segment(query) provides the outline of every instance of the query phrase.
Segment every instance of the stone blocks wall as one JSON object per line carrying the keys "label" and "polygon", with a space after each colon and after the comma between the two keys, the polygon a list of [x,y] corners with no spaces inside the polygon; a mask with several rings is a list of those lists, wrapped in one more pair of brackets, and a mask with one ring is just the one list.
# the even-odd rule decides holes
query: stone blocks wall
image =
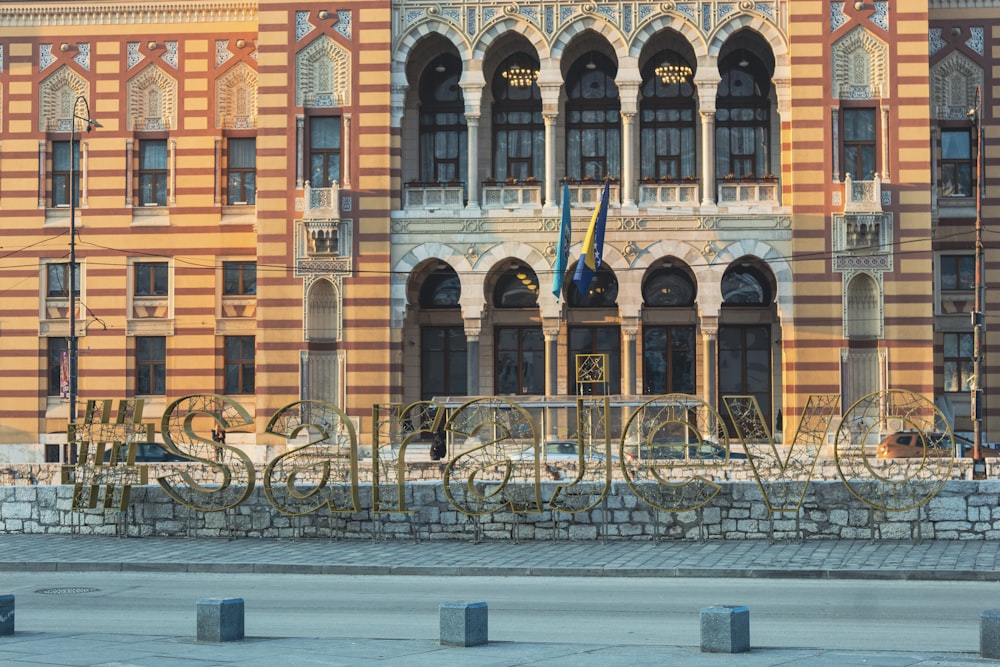
{"label": "stone blocks wall", "polygon": [[[900,512],[873,511],[856,499],[840,481],[819,481],[811,483],[799,513],[770,515],[756,482],[721,482],[721,492],[701,509],[679,513],[658,512],[638,499],[624,483],[614,482],[606,501],[591,510],[575,514],[546,510],[539,513],[516,514],[503,510],[480,518],[464,515],[448,504],[441,482],[413,482],[407,485],[407,504],[412,513],[371,513],[371,486],[360,486],[361,511],[346,513],[317,512],[299,517],[286,516],[271,508],[259,487],[240,506],[224,512],[198,512],[176,503],[158,486],[133,486],[129,508],[124,512],[97,509],[76,511],[71,509],[72,486],[28,486],[0,487],[0,533],[46,533],[149,536],[372,539],[376,535],[386,539],[449,539],[592,540],[604,536],[609,540],[696,539],[780,539],[819,538],[868,539],[1000,539],[1000,480],[946,482],[941,492],[922,508]],[[543,497],[550,498],[556,484],[543,483]]]}

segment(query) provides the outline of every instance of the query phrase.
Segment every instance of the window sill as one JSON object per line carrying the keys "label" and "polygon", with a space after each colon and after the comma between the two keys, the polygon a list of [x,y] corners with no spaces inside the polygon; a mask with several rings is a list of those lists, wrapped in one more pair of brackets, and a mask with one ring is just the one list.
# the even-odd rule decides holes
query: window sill
{"label": "window sill", "polygon": [[169,226],[170,222],[169,217],[169,209],[164,206],[150,206],[143,208],[134,208],[132,225],[154,226]]}
{"label": "window sill", "polygon": [[147,319],[129,319],[126,324],[126,335],[153,335],[172,336],[175,332],[174,320],[165,318],[149,318]]}
{"label": "window sill", "polygon": [[[71,209],[68,207],[50,207],[45,209],[45,214],[44,225],[51,226],[67,227],[70,225]],[[75,223],[78,227],[82,226],[78,215]]]}
{"label": "window sill", "polygon": [[240,318],[234,317],[222,317],[216,318],[215,325],[215,335],[244,334],[251,334],[255,332],[257,328],[257,322],[255,317],[244,317]]}
{"label": "window sill", "polygon": [[226,205],[222,206],[220,223],[227,224],[248,224],[256,222],[256,204],[247,204],[245,205]]}

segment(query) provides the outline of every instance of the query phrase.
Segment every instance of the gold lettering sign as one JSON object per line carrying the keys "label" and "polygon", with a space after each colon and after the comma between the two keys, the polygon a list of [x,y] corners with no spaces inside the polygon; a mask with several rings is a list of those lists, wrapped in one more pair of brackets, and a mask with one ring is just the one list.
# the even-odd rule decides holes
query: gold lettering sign
{"label": "gold lettering sign", "polygon": [[504,509],[517,513],[541,512],[543,508],[540,487],[539,452],[536,431],[530,415],[518,405],[503,398],[492,397],[472,400],[457,408],[445,427],[461,445],[461,451],[447,463],[444,473],[444,493],[450,504],[461,513],[473,516],[484,516]]}
{"label": "gold lettering sign", "polygon": [[161,420],[161,435],[168,451],[208,466],[212,472],[208,483],[199,482],[189,472],[182,470],[159,478],[158,482],[168,495],[177,502],[199,511],[223,511],[239,505],[251,494],[255,484],[255,469],[249,456],[237,447],[206,434],[221,428],[222,432],[252,424],[252,417],[241,405],[225,396],[213,395],[191,395],[180,398],[168,405]]}
{"label": "gold lettering sign", "polygon": [[[830,428],[840,400],[834,394],[810,396],[790,446],[774,442],[753,396],[723,396],[730,427],[713,407],[695,396],[675,394],[651,398],[629,415],[616,449],[612,451],[609,426],[610,400],[606,396],[580,397],[576,404],[578,438],[574,450],[555,465],[538,440],[538,430],[530,414],[514,401],[496,397],[476,398],[461,405],[445,420],[445,406],[430,402],[378,405],[373,410],[373,512],[406,512],[406,448],[416,437],[445,430],[453,448],[443,470],[444,495],[458,512],[477,517],[505,510],[517,513],[585,511],[598,505],[610,489],[612,466],[619,465],[630,489],[644,502],[660,511],[683,512],[703,507],[717,495],[730,463],[730,428],[738,438],[770,513],[799,511],[822,448],[831,443],[839,476],[856,499],[875,509],[896,512],[917,508],[932,499],[951,476],[955,461],[940,444],[955,445],[948,423],[929,399],[909,391],[886,390],[864,396],[846,411],[835,430]],[[292,448],[266,464],[263,491],[270,504],[283,514],[300,515],[324,509],[333,512],[359,512],[358,441],[352,422],[337,406],[315,401],[299,401],[277,411],[264,432],[288,440]],[[167,407],[160,423],[165,448],[207,470],[200,478],[182,468],[156,480],[172,499],[198,511],[221,511],[240,505],[253,491],[257,477],[249,455],[225,439],[225,431],[254,425],[250,414],[236,402],[219,394],[182,396]],[[153,442],[152,424],[141,424],[142,400],[120,401],[116,421],[110,423],[111,401],[88,401],[85,422],[70,426],[68,440],[80,447],[79,463],[61,468],[63,484],[74,484],[73,509],[94,509],[103,491],[104,509],[126,509],[132,484],[146,483],[146,466],[134,465],[137,442]],[[880,458],[875,453],[883,434],[910,430],[921,438],[924,456],[906,459]],[[542,475],[558,481],[549,499],[543,498]],[[600,369],[599,362],[582,370]]]}
{"label": "gold lettering sign", "polygon": [[147,466],[135,464],[137,443],[153,443],[153,424],[140,424],[143,403],[142,399],[120,400],[115,421],[110,422],[112,400],[87,401],[83,424],[70,424],[68,428],[68,442],[78,446],[77,464],[60,467],[62,484],[74,484],[72,509],[94,509],[103,489],[103,509],[127,510],[132,485],[148,483]]}
{"label": "gold lettering sign", "polygon": [[357,437],[352,423],[340,409],[328,403],[317,401],[300,401],[280,409],[268,423],[264,432],[280,436],[291,441],[302,435],[308,441],[278,456],[267,464],[263,476],[264,493],[272,507],[284,514],[296,516],[304,515],[324,508],[331,512],[355,512],[359,510],[357,459]]}

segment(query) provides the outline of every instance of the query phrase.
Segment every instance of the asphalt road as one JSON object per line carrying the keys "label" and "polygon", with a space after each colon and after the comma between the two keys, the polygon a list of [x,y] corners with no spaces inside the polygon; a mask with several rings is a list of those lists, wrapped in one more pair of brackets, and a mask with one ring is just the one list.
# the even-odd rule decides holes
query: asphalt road
{"label": "asphalt road", "polygon": [[745,605],[750,608],[751,636],[754,647],[916,651],[977,651],[979,638],[979,616],[983,610],[1000,607],[1000,584],[972,582],[758,579],[603,578],[375,576],[78,572],[7,572],[0,579],[0,592],[16,595],[17,632],[68,632],[112,630],[119,634],[192,636],[195,630],[195,602],[206,597],[242,597],[245,601],[246,637],[320,637],[406,639],[437,638],[440,601],[486,601],[489,606],[490,641],[593,643],[613,645],[698,646],[700,609],[713,604]]}

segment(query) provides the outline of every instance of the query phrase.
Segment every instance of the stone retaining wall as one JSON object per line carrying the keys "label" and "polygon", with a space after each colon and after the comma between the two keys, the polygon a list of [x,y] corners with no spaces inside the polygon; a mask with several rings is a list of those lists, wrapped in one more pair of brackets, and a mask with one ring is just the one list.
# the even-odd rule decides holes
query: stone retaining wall
{"label": "stone retaining wall", "polygon": [[[700,510],[680,513],[658,512],[642,502],[623,482],[615,482],[604,504],[579,514],[549,511],[515,515],[506,510],[476,519],[460,513],[448,504],[440,481],[412,482],[407,487],[407,503],[412,513],[371,514],[371,486],[360,486],[361,512],[344,514],[322,511],[299,517],[288,517],[270,507],[258,486],[246,501],[230,511],[205,513],[191,510],[171,500],[159,486],[133,486],[130,507],[124,512],[99,510],[71,511],[72,486],[0,486],[0,533],[49,533],[144,536],[310,538],[337,539],[424,539],[575,540],[730,539],[735,540],[821,538],[868,539],[1000,539],[1000,480],[947,482],[939,494],[922,508],[901,512],[873,511],[856,499],[841,481],[820,481],[811,483],[799,514],[769,516],[758,485],[752,482],[723,482],[720,493]],[[550,498],[556,483],[544,483],[542,498]]]}

